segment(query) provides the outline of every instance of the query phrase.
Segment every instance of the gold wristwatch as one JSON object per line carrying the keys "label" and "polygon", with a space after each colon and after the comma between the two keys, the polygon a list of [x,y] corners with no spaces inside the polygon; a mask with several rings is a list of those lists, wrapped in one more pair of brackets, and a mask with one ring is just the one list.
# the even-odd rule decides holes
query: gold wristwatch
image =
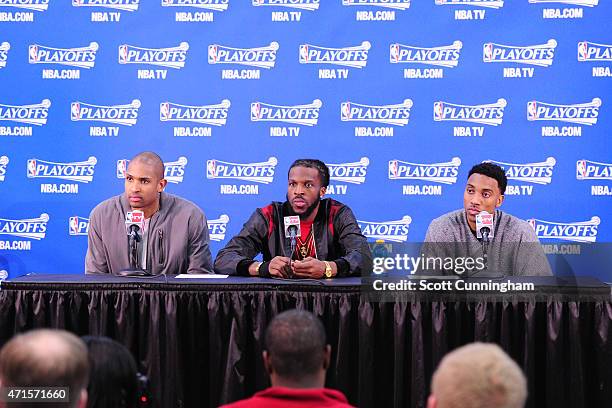
{"label": "gold wristwatch", "polygon": [[324,276],[327,278],[331,278],[333,277],[332,273],[333,274],[332,268],[329,262],[328,261],[324,261],[325,267],[325,271]]}

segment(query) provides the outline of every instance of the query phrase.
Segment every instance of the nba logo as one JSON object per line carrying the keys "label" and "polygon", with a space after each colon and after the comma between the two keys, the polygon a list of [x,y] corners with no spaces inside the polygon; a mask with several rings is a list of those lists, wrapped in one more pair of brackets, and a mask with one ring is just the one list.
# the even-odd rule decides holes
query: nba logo
{"label": "nba logo", "polygon": [[36,159],[29,159],[27,162],[27,177],[30,178],[36,177],[38,172],[37,171],[36,166],[37,168]]}
{"label": "nba logo", "polygon": [[535,101],[530,101],[527,106],[528,120],[532,121],[537,119],[538,115],[537,114],[537,102]]}
{"label": "nba logo", "polygon": [[399,44],[392,44],[390,47],[390,61],[391,63],[395,63],[399,62]]}
{"label": "nba logo", "polygon": [[167,121],[169,118],[169,103],[165,102],[160,104],[160,120],[163,121]]}
{"label": "nba logo", "polygon": [[586,161],[584,160],[578,160],[576,164],[576,172],[577,170],[576,178],[579,180],[583,180],[586,178],[587,174]]}
{"label": "nba logo", "polygon": [[117,178],[122,179],[126,177],[127,166],[128,164],[128,160],[122,159],[117,161]]}
{"label": "nba logo", "polygon": [[434,102],[434,120],[437,121],[441,121],[443,118],[443,103],[441,102]]}
{"label": "nba logo", "polygon": [[217,53],[217,48],[219,48],[215,45],[210,45],[208,48],[208,60],[209,64],[213,64],[216,63],[218,58]]}
{"label": "nba logo", "polygon": [[261,104],[258,102],[256,102],[251,104],[251,119],[252,121],[256,121],[260,119],[261,117]]}
{"label": "nba logo", "polygon": [[300,45],[299,53],[299,57],[300,63],[306,63],[309,61],[308,54],[308,45]]}
{"label": "nba logo", "polygon": [[398,176],[398,161],[396,160],[391,160],[393,161],[389,161],[389,178],[397,178]]}
{"label": "nba logo", "polygon": [[38,62],[38,46],[36,45],[31,45],[29,48],[29,61],[30,63],[34,63]]}
{"label": "nba logo", "polygon": [[207,178],[212,178],[216,177],[216,161],[214,160],[208,160],[207,163]]}
{"label": "nba logo", "polygon": [[69,218],[69,234],[72,235],[79,235],[79,221],[77,216],[73,216]]}
{"label": "nba logo", "polygon": [[119,62],[120,64],[124,64],[127,62],[128,54],[127,45],[120,45],[119,48]]}
{"label": "nba logo", "polygon": [[535,232],[536,228],[536,220],[534,219],[528,219],[527,221],[529,224],[534,230]]}
{"label": "nba logo", "polygon": [[588,47],[586,42],[579,42],[578,45],[578,61],[586,61],[587,57],[587,53]]}
{"label": "nba logo", "polygon": [[75,102],[71,104],[71,120],[74,121],[78,120],[81,118],[80,113],[80,103],[76,102]]}
{"label": "nba logo", "polygon": [[485,62],[490,62],[493,58],[492,54],[493,52],[493,44],[491,43],[485,43],[483,47],[483,58]]}
{"label": "nba logo", "polygon": [[350,102],[344,102],[342,103],[341,104],[341,120],[344,121],[351,119],[350,106]]}

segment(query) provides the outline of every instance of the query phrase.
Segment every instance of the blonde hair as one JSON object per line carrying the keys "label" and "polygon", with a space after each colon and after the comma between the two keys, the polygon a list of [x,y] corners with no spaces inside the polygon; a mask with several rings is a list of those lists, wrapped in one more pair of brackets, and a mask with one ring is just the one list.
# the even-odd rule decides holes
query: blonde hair
{"label": "blonde hair", "polygon": [[473,343],[454,350],[443,358],[432,378],[431,391],[437,402],[437,408],[523,408],[527,397],[527,390],[526,379],[518,365],[496,344],[478,343]]}

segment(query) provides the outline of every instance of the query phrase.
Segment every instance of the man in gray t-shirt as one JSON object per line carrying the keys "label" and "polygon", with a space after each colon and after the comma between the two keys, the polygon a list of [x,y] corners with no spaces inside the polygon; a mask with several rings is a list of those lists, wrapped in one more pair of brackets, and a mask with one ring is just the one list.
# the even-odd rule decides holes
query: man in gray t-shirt
{"label": "man in gray t-shirt", "polygon": [[[423,273],[459,274],[464,276],[485,277],[492,277],[509,275],[526,276],[552,276],[551,269],[533,228],[527,222],[496,209],[502,204],[507,183],[507,178],[502,168],[492,163],[482,163],[476,165],[470,170],[464,194],[464,209],[454,211],[434,219],[428,227],[422,252],[427,258],[442,258],[442,262],[431,261],[429,266]],[[493,236],[486,245],[481,238],[477,238],[476,223],[476,215],[483,211],[493,215]],[[459,269],[454,266],[465,262],[465,258],[473,259],[467,269],[463,264]]]}

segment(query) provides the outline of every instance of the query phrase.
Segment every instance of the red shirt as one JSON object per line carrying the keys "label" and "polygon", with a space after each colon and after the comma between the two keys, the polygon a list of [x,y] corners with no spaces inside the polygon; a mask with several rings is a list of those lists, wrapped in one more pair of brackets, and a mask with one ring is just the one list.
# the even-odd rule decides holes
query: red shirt
{"label": "red shirt", "polygon": [[280,387],[271,387],[253,395],[253,397],[235,402],[224,406],[222,408],[295,408],[307,407],[351,408],[345,396],[339,391],[325,388],[305,389],[300,389]]}

